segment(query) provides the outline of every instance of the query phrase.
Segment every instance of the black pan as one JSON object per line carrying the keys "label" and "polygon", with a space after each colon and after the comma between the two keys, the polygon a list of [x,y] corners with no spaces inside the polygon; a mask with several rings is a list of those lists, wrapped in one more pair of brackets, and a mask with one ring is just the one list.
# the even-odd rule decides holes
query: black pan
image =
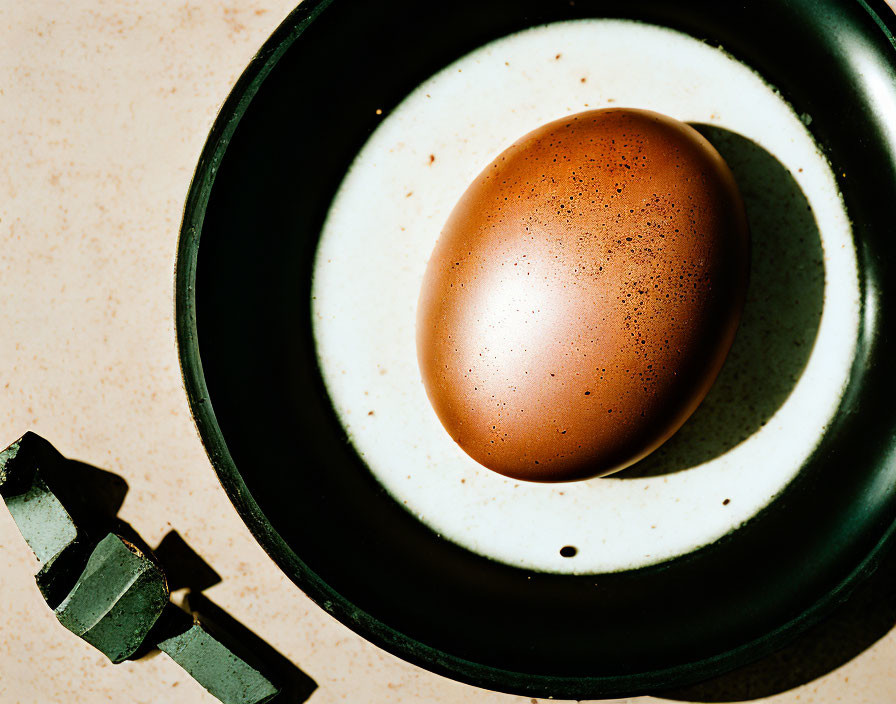
{"label": "black pan", "polygon": [[[882,3],[848,0],[638,1],[458,0],[454,2],[306,0],[276,31],[243,74],[221,111],[200,159],[186,204],[176,275],[177,331],[184,378],[196,423],[221,482],[252,532],[281,568],[317,603],[362,636],[400,657],[447,676],[487,688],[554,698],[592,698],[644,693],[705,678],[768,653],[822,617],[875,568],[893,535],[896,515],[896,436],[893,410],[896,309],[893,207],[896,200],[896,57],[893,14]],[[862,286],[862,315],[855,361],[839,413],[795,481],[764,511],[728,537],[688,555],[648,568],[606,575],[574,576],[535,573],[495,563],[437,537],[386,494],[348,444],[323,386],[312,341],[309,298],[313,255],[328,205],[351,160],[385,114],[425,78],[491,39],[538,24],[581,17],[626,17],[669,26],[723,48],[761,73],[799,112],[813,115],[811,130],[833,165],[853,225]]]}

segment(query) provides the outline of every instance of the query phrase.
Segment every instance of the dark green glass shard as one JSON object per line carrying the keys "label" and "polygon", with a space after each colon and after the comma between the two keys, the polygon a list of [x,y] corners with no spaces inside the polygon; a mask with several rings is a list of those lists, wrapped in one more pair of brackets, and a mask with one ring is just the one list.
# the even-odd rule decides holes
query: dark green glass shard
{"label": "dark green glass shard", "polygon": [[57,557],[79,539],[80,532],[72,516],[60,499],[47,484],[47,475],[53,470],[58,459],[52,447],[47,441],[33,433],[28,432],[0,453],[0,491],[21,534],[40,562],[45,578],[49,578]]}
{"label": "dark green glass shard", "polygon": [[0,453],[0,493],[4,498],[26,491],[32,482],[32,477],[44,453],[45,447],[48,443],[39,436],[29,431],[10,445]]}
{"label": "dark green glass shard", "polygon": [[198,622],[186,631],[159,643],[158,647],[182,667],[201,685],[224,704],[262,704],[269,701],[279,693],[279,689],[258,670],[239,657]]}
{"label": "dark green glass shard", "polygon": [[32,483],[23,493],[6,497],[6,504],[20,532],[40,562],[45,563],[56,557],[78,537],[78,530],[68,512],[56,496],[50,491],[37,469],[32,475]]}
{"label": "dark green glass shard", "polygon": [[156,564],[141,552],[115,534],[108,534],[93,550],[83,571],[69,594],[55,610],[58,619],[67,628],[101,651],[113,662],[120,662],[135,652],[162,612],[168,600],[168,589],[164,575]]}
{"label": "dark green glass shard", "polygon": [[37,586],[51,608],[55,608],[68,593],[86,563],[90,544],[64,496],[55,482],[65,461],[48,441],[29,431],[0,453],[0,492],[21,534],[42,565],[36,577]]}
{"label": "dark green glass shard", "polygon": [[73,588],[77,578],[82,573],[89,555],[89,545],[79,538],[60,553],[43,564],[35,577],[38,589],[51,609],[55,609]]}

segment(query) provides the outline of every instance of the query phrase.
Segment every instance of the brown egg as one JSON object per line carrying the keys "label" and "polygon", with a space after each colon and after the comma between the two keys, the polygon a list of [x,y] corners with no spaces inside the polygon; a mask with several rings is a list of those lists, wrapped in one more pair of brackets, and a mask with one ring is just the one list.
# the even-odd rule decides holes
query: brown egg
{"label": "brown egg", "polygon": [[749,267],[749,237],[743,205],[731,172],[717,151],[693,127],[657,113],[630,108],[588,111],[544,125],[516,141],[478,176],[454,209],[429,260],[418,305],[417,332],[418,359],[427,394],[444,427],[465,452],[486,467],[513,478],[535,481],[566,481],[607,474],[635,463],[667,440],[690,416],[710,388],[732,343],[744,301]]}

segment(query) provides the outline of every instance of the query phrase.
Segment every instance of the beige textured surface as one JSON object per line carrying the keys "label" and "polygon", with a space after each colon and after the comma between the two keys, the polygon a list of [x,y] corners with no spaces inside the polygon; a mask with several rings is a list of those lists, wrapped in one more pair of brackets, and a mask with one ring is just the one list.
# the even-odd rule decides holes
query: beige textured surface
{"label": "beige textured surface", "polygon": [[[319,685],[310,702],[525,704],[533,700],[481,691],[429,674],[369,645],[316,607],[282,575],[251,537],[217,483],[191,421],[179,374],[172,322],[172,274],[179,219],[192,171],[215,114],[244,65],[291,8],[290,1],[194,2],[79,1],[72,3],[4,1],[0,8],[0,130],[4,152],[0,167],[0,301],[0,446],[30,427],[51,439],[65,454],[122,475],[131,487],[121,513],[152,545],[174,527],[224,578],[206,594],[304,669]],[[164,655],[116,666],[60,627],[33,586],[34,561],[6,511],[0,509],[0,702],[214,702]],[[770,699],[775,702],[889,702],[896,687],[896,635],[891,634],[821,679]],[[839,627],[852,634],[874,607],[848,614],[803,649],[835,648],[842,639]],[[761,665],[740,678],[762,680],[772,665]],[[884,600],[890,592],[882,588],[868,594]]]}

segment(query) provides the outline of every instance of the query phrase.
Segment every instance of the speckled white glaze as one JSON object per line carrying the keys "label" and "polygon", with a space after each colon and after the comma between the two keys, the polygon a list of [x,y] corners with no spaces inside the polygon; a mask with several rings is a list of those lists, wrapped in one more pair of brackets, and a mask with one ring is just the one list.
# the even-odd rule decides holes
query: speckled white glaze
{"label": "speckled white glaze", "polygon": [[[394,497],[439,534],[495,560],[545,571],[591,573],[638,567],[680,555],[718,539],[753,516],[788,484],[818,441],[838,404],[853,354],[858,321],[858,279],[849,223],[831,171],[799,116],[757,74],[722,51],[671,30],[626,21],[596,20],[554,24],[521,32],[478,49],[426,81],[385,119],[358,155],[330,209],[319,248],[313,284],[314,329],[327,388],[351,440],[376,477]],[[427,258],[452,207],[477,173],[516,138],[561,115],[606,106],[646,107],[683,120],[720,126],[757,142],[789,169],[814,212],[821,238],[817,269],[795,267],[793,286],[810,285],[813,276],[823,278],[824,303],[814,347],[800,378],[776,413],[744,441],[695,467],[676,465],[680,472],[639,478],[603,478],[562,485],[539,485],[510,480],[483,468],[461,451],[442,428],[425,395],[415,358],[415,306]],[[792,235],[799,213],[780,212],[770,224],[767,213],[750,213],[757,226],[777,228],[793,262],[804,244]],[[574,558],[560,556],[561,546],[576,546]],[[776,354],[772,345],[753,354]]]}

